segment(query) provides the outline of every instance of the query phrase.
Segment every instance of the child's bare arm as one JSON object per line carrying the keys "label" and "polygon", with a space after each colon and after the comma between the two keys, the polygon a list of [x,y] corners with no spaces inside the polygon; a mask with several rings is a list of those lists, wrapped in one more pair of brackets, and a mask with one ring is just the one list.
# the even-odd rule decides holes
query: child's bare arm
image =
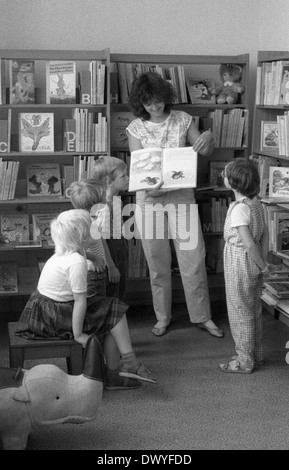
{"label": "child's bare arm", "polygon": [[254,261],[261,271],[265,270],[267,268],[266,259],[263,259],[258,250],[247,225],[243,225],[243,226],[236,227],[238,231],[240,237],[247,252],[252,260]]}
{"label": "child's bare arm", "polygon": [[87,302],[86,301],[86,292],[78,294],[73,293],[74,300],[74,304],[72,316],[72,328],[75,341],[79,342],[84,348],[89,336],[83,332],[83,326],[84,320],[86,313]]}
{"label": "child's bare arm", "polygon": [[102,257],[95,254],[89,251],[86,251],[86,255],[87,259],[93,262],[96,270],[98,273],[104,271],[106,267],[105,261]]}

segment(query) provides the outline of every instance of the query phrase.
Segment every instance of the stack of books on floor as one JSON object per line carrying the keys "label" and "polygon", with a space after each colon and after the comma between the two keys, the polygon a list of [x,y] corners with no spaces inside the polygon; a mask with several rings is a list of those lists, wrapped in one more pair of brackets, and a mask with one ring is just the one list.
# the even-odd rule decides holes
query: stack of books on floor
{"label": "stack of books on floor", "polygon": [[289,266],[281,263],[276,265],[274,270],[276,277],[271,277],[265,278],[264,283],[264,287],[261,298],[266,304],[272,306],[276,308],[289,318]]}

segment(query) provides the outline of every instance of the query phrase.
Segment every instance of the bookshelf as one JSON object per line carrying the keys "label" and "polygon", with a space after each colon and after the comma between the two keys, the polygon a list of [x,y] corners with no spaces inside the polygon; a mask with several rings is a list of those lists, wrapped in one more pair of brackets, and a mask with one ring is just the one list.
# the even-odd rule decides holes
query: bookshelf
{"label": "bookshelf", "polygon": [[[178,97],[174,107],[185,111],[193,116],[201,131],[211,128],[217,141],[213,156],[198,158],[198,186],[208,185],[209,181],[210,160],[217,161],[229,161],[238,156],[248,158],[248,144],[249,70],[249,54],[220,56],[188,55],[130,54],[111,53],[111,152],[126,162],[129,168],[130,157],[125,128],[134,117],[127,104],[130,86],[135,75],[147,71],[157,71],[172,82],[177,92]],[[212,99],[192,102],[187,85],[189,78],[199,82],[205,81],[209,85],[213,83],[218,86],[222,83],[219,74],[220,64],[237,64],[242,67],[242,84],[245,88],[245,92],[239,96],[238,102],[232,105],[226,104],[218,104]],[[205,216],[210,218],[203,223],[209,228],[208,233],[204,233],[207,247],[213,246],[212,240],[216,235],[218,243],[222,233],[222,224],[225,208],[229,203],[232,193],[221,188],[217,187],[214,191],[196,192],[196,198],[199,205],[201,219],[203,215],[203,201],[209,209]],[[133,301],[133,291],[143,292],[142,299],[150,292],[148,276],[143,276],[128,278],[129,299]],[[227,140],[225,136],[224,117],[226,115],[225,121],[236,129],[238,128],[238,119],[243,118],[244,126],[238,141],[233,139]],[[174,301],[184,301],[184,297],[180,293],[182,289],[179,275],[173,273]],[[132,193],[123,198],[131,203],[136,202]],[[231,137],[235,134],[231,126],[227,136]],[[215,202],[217,203],[219,217],[216,221]],[[214,286],[211,275],[209,275],[209,285]],[[235,116],[234,125],[232,116]],[[142,251],[140,256],[144,256]]]}
{"label": "bookshelf", "polygon": [[[2,218],[11,215],[28,214],[29,239],[32,239],[32,214],[57,214],[72,207],[69,199],[65,195],[65,189],[73,180],[88,176],[94,161],[101,154],[109,154],[110,148],[109,124],[110,120],[110,73],[110,49],[84,51],[62,50],[0,50],[0,70],[1,74],[0,91],[0,171],[1,189],[6,181],[7,194],[0,193],[0,209]],[[39,260],[48,258],[53,252],[53,247],[43,240],[42,247],[14,248],[12,242],[6,243],[1,242],[0,247],[1,263],[12,261],[17,262],[18,278],[18,292],[10,295],[15,296],[29,295],[36,285],[39,275]],[[39,185],[35,185],[35,191],[27,191],[27,167],[39,165],[40,169],[46,165],[59,167],[59,178],[57,191],[47,179]],[[54,118],[44,125],[40,119],[45,114]],[[9,162],[17,162],[17,172],[13,167],[7,177]],[[28,143],[20,144],[19,133],[27,137]],[[73,82],[68,81],[66,73],[72,74]],[[44,141],[47,136],[51,141]],[[102,91],[97,95],[96,90]]]}
{"label": "bookshelf", "polygon": [[[280,172],[285,173],[289,170],[289,116],[287,117],[289,102],[289,95],[286,96],[289,91],[289,82],[286,78],[289,73],[289,51],[259,51],[257,60],[256,91],[253,125],[253,140],[252,144],[253,156],[259,168],[261,183],[260,195],[262,199],[269,232],[269,259],[274,264],[279,264],[288,270],[289,260],[285,257],[287,238],[287,224],[289,227],[289,189],[287,193],[285,181],[280,191],[273,183],[274,174],[270,167],[278,167]],[[289,324],[289,300],[272,294],[268,289],[265,282],[265,287],[262,297],[264,307],[287,325]],[[283,276],[279,274],[277,280],[288,280],[288,274]]]}

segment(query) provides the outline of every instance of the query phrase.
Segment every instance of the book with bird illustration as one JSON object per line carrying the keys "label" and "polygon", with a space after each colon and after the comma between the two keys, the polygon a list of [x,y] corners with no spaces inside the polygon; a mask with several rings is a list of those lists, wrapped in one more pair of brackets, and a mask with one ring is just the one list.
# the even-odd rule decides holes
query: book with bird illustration
{"label": "book with bird illustration", "polygon": [[54,113],[19,113],[19,151],[22,152],[54,152]]}
{"label": "book with bird illustration", "polygon": [[162,180],[164,182],[160,189],[170,189],[195,188],[197,184],[197,154],[192,147],[166,148],[161,148],[154,147],[131,151],[130,170],[129,191],[144,190],[154,189]]}

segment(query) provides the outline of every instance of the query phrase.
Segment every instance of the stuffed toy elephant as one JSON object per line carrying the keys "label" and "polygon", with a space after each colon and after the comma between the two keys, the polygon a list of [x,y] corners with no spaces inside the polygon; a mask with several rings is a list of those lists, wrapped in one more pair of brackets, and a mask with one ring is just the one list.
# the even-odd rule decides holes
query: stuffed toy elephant
{"label": "stuffed toy elephant", "polygon": [[51,364],[37,365],[29,370],[0,368],[0,434],[4,450],[24,450],[27,445],[28,436],[34,426],[68,423],[84,423],[95,418],[103,393],[104,364],[102,348],[96,336],[91,335],[88,340],[84,354],[82,375],[72,376],[67,374],[56,366]]}

